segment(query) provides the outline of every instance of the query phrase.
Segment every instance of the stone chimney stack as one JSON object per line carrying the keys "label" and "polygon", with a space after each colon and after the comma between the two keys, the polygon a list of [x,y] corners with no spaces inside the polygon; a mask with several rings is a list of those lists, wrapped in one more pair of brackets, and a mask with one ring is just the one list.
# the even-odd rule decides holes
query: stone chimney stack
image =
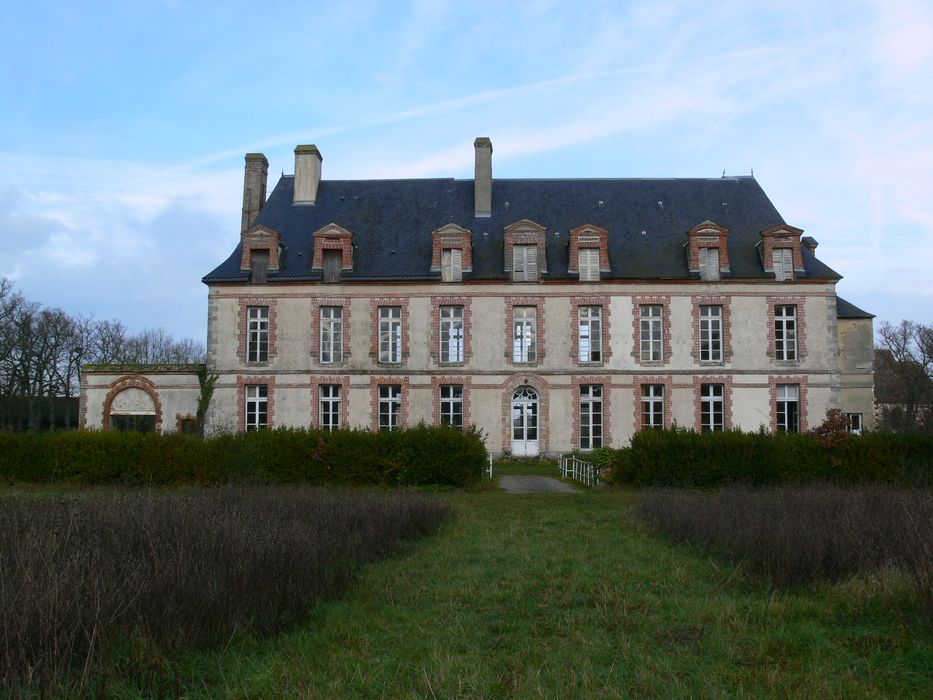
{"label": "stone chimney stack", "polygon": [[245,232],[254,222],[265,203],[268,177],[268,161],[262,153],[247,153],[245,157],[245,169],[241,229],[241,233]]}
{"label": "stone chimney stack", "polygon": [[294,149],[295,157],[294,196],[293,203],[297,205],[312,205],[316,203],[317,195],[322,173],[322,156],[316,145],[299,145]]}
{"label": "stone chimney stack", "polygon": [[489,137],[479,137],[474,141],[475,155],[475,177],[474,181],[475,217],[490,217],[492,200],[492,166],[491,161],[493,149]]}

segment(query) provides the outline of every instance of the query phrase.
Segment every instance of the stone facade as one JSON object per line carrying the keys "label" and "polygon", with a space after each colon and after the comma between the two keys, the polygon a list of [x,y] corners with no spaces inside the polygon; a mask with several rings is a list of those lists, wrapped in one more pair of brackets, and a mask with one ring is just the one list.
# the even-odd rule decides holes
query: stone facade
{"label": "stone facade", "polygon": [[[263,223],[263,212],[245,225],[230,273],[208,275],[208,372],[218,374],[205,432],[245,430],[252,414],[266,427],[321,427],[325,411],[343,427],[380,429],[388,419],[401,427],[422,422],[435,425],[454,415],[481,428],[493,454],[517,450],[516,422],[521,423],[522,451],[527,454],[566,452],[586,445],[625,445],[645,421],[644,386],[662,393],[659,422],[703,430],[704,386],[715,385],[725,429],[779,429],[779,402],[790,385],[798,398],[793,427],[802,431],[818,423],[829,408],[864,414],[864,428],[871,425],[871,319],[838,319],[835,274],[824,274],[801,251],[800,230],[779,222],[759,228],[756,275],[732,276],[735,260],[751,260],[727,227],[703,217],[680,230],[683,274],[631,276],[617,271],[628,259],[613,242],[613,227],[590,221],[585,213],[561,232],[507,202],[490,202],[493,217],[512,206],[512,223],[498,229],[499,243],[490,244],[485,205],[497,190],[485,184],[472,225],[442,220],[412,233],[424,247],[424,260],[416,260],[415,245],[401,254],[412,258],[412,275],[374,271],[325,283],[320,274],[323,250],[340,249],[347,273],[397,252],[392,238],[369,245],[351,216],[324,223],[310,218],[304,239],[289,238]],[[108,429],[113,406],[143,404],[157,414],[157,430],[172,431],[197,410],[198,387],[191,370],[120,372],[118,367],[85,371],[82,395],[85,427]],[[311,160],[312,185],[295,183],[295,200],[282,205],[297,217],[328,217],[328,181],[320,181],[318,150],[295,153]],[[237,268],[250,264],[243,251],[270,240],[283,248],[269,251],[271,262],[305,259],[305,265],[258,282]],[[512,281],[512,248],[517,244],[537,246],[537,281]],[[249,308],[267,308],[263,359],[249,358]],[[775,245],[793,247],[793,279],[780,282],[768,270]],[[440,280],[441,251],[449,248],[462,249],[463,281]],[[576,268],[580,248],[599,248],[599,281],[580,281]],[[698,250],[703,246],[719,248],[720,275],[705,279],[697,271]],[[255,200],[257,158],[252,154],[246,177],[253,210],[266,210]],[[442,309],[461,309],[459,326],[442,326]],[[339,310],[337,327],[322,328],[324,308]],[[581,347],[598,343],[598,360],[581,359]],[[520,314],[530,312],[533,324],[516,331]],[[583,309],[598,318],[598,330],[584,324]],[[715,310],[714,332],[706,324],[703,308]],[[443,342],[459,347],[452,358],[443,359]],[[499,256],[499,274],[488,273],[490,256]],[[554,264],[553,248],[567,258],[561,270]],[[523,356],[522,347],[534,339],[534,358]],[[779,325],[787,313],[793,313],[793,331]],[[399,310],[384,325],[383,307]],[[477,161],[485,168],[486,149]]]}

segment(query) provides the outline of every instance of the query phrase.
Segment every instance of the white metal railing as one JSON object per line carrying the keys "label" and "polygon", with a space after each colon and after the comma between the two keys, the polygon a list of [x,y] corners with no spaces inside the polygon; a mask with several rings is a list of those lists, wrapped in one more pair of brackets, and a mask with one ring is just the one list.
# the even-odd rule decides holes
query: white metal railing
{"label": "white metal railing", "polygon": [[559,459],[559,471],[561,476],[565,478],[570,478],[581,482],[589,486],[599,486],[599,470],[597,466],[580,458],[573,454],[567,455],[560,454]]}
{"label": "white metal railing", "polygon": [[491,453],[488,453],[488,466],[486,470],[485,470],[490,480],[493,476],[493,457]]}

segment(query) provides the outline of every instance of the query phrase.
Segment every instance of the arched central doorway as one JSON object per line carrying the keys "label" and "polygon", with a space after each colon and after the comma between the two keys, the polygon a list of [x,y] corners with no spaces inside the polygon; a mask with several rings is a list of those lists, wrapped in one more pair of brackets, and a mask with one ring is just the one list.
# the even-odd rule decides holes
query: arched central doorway
{"label": "arched central doorway", "polygon": [[538,418],[539,414],[539,402],[537,392],[531,387],[526,385],[518,388],[513,394],[511,406],[512,430],[512,444],[511,451],[514,456],[537,456],[539,452]]}

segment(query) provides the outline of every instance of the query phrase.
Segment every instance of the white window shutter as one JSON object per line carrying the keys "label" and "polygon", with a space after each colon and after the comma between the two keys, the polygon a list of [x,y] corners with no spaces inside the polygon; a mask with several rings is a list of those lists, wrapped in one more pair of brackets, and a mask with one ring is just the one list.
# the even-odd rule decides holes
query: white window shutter
{"label": "white window shutter", "polygon": [[525,281],[533,281],[537,279],[537,246],[533,245],[524,246],[526,251],[526,262]]}
{"label": "white window shutter", "polygon": [[713,281],[719,280],[719,269],[720,265],[719,258],[719,250],[716,248],[707,248],[706,273],[706,279]]}
{"label": "white window shutter", "polygon": [[600,272],[599,265],[599,250],[591,248],[589,249],[583,249],[579,250],[578,261],[579,272],[581,281],[598,281]]}
{"label": "white window shutter", "polygon": [[462,249],[452,249],[450,259],[450,281],[460,281],[462,278]]}
{"label": "white window shutter", "polygon": [[698,253],[698,269],[701,275],[701,278],[705,278],[707,266],[708,256],[708,248],[700,247]]}

